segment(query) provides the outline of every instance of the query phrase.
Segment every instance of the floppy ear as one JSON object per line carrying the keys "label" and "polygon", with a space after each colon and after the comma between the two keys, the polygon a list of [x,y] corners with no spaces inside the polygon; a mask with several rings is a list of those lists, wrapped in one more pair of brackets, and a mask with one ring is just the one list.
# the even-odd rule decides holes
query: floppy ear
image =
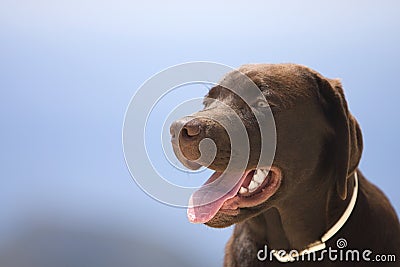
{"label": "floppy ear", "polygon": [[336,181],[336,188],[339,195],[343,200],[347,197],[347,178],[353,174],[359,163],[363,147],[361,130],[356,120],[350,113],[345,98],[340,80],[337,79],[329,80],[317,74],[317,81],[322,102],[323,107],[325,114],[332,126],[334,131],[333,149],[334,157],[334,173]]}

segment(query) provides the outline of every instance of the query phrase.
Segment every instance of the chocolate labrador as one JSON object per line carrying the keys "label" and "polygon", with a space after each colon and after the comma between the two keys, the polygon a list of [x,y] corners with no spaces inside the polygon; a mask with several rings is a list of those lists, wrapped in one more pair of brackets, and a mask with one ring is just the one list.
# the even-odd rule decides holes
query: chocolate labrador
{"label": "chocolate labrador", "polygon": [[[297,64],[251,64],[242,66],[237,70],[252,81],[265,98],[245,101],[233,91],[220,84],[209,90],[204,102],[204,110],[176,121],[171,126],[172,143],[176,154],[182,163],[193,170],[203,165],[216,171],[205,184],[223,179],[230,160],[238,155],[231,145],[229,135],[223,124],[216,119],[206,118],[209,114],[226,121],[227,114],[223,108],[229,106],[242,121],[249,137],[249,151],[248,161],[232,190],[211,203],[207,203],[207,212],[199,212],[201,207],[191,207],[188,211],[190,222],[203,223],[211,227],[223,228],[235,224],[233,233],[226,246],[223,266],[277,266],[283,264],[290,266],[349,266],[380,265],[400,266],[400,225],[396,213],[385,195],[365,178],[358,168],[363,146],[361,130],[356,120],[349,112],[340,80],[326,78],[312,69]],[[276,130],[276,149],[272,164],[259,163],[262,140],[271,140],[262,135],[254,113],[272,112]],[[213,160],[209,163],[199,162],[201,141],[208,138],[214,141],[216,150]],[[236,72],[231,72],[226,77],[234,77]]]}

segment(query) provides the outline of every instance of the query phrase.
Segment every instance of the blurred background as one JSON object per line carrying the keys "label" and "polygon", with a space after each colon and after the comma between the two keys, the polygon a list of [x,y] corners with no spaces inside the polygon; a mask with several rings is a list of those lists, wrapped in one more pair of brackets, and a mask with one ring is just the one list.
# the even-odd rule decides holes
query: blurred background
{"label": "blurred background", "polygon": [[368,178],[384,190],[399,213],[400,207],[398,160],[400,130],[398,104],[400,93],[398,86],[400,51],[400,3],[396,1],[248,1],[212,1],[188,2],[168,1],[161,3],[154,1],[53,1],[1,0],[0,5],[0,261],[0,267],[100,266],[221,266],[224,246],[233,228],[218,230],[188,223],[185,210],[164,205],[154,200],[141,191],[131,177],[125,165],[121,137],[124,112],[132,96],[144,81],[166,67],[188,61],[213,61],[237,67],[245,63],[268,63],[291,62],[307,65],[332,78],[341,77],[350,108],[362,127],[365,146],[360,168]]}

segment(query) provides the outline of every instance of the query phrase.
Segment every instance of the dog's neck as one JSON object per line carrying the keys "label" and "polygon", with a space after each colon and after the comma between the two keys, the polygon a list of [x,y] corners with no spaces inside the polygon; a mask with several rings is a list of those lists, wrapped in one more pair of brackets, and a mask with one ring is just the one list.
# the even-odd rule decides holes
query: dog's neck
{"label": "dog's neck", "polygon": [[326,231],[331,228],[340,217],[348,205],[353,191],[354,184],[351,178],[347,180],[348,185],[347,196],[345,200],[340,199],[336,191],[336,187],[328,185],[320,190],[315,190],[295,199],[288,199],[283,202],[277,207],[271,208],[257,216],[247,221],[258,238],[257,242],[263,245],[268,245],[269,248],[277,250],[281,249],[288,250],[295,249],[300,251],[321,238]]}

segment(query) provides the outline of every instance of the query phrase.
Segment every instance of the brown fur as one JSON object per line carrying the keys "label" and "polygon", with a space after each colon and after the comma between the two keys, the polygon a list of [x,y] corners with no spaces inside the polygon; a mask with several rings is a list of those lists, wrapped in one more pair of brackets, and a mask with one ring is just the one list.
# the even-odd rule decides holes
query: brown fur
{"label": "brown fur", "polygon": [[[315,71],[303,66],[292,64],[256,64],[242,66],[239,70],[249,77],[259,88],[268,100],[274,115],[277,133],[277,145],[273,165],[280,169],[282,173],[281,185],[274,195],[258,206],[240,208],[239,215],[230,215],[219,212],[213,219],[205,224],[214,227],[225,227],[236,223],[232,236],[226,245],[224,266],[274,266],[281,265],[277,260],[261,262],[257,260],[257,252],[266,245],[271,249],[300,250],[320,238],[339,218],[348,204],[354,185],[354,172],[358,172],[359,182],[359,191],[356,206],[350,218],[341,230],[327,243],[327,247],[337,248],[335,243],[338,238],[345,238],[348,243],[348,248],[364,250],[369,248],[375,254],[396,254],[397,263],[390,263],[396,267],[400,261],[400,226],[397,216],[388,199],[378,188],[366,180],[357,167],[360,160],[363,146],[360,127],[354,117],[349,112],[340,81],[328,79]],[[199,156],[198,145],[202,138],[208,137],[216,141],[217,151],[216,158],[209,168],[220,171],[224,170],[231,155],[229,140],[221,125],[202,119],[200,115],[209,112],[219,112],[218,107],[207,111],[207,105],[214,99],[218,99],[236,110],[243,121],[250,136],[250,156],[248,168],[255,168],[259,156],[261,135],[253,115],[248,107],[228,90],[221,86],[216,86],[210,90],[205,101],[206,110],[200,111],[199,118],[187,125],[187,131],[198,131],[198,135],[186,138],[179,136],[181,143],[180,149],[185,157],[194,160]],[[333,262],[326,260],[322,262],[301,262],[287,263],[287,266],[356,266],[364,266],[367,262]]]}

